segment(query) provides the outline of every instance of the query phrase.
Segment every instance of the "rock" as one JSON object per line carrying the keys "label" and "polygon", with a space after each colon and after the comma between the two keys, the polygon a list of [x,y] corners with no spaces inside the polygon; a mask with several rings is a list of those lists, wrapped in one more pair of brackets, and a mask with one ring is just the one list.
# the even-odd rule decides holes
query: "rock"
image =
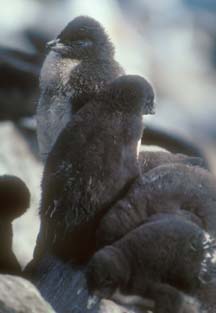
{"label": "rock", "polygon": [[[143,307],[139,307],[132,304],[129,304],[123,307],[109,300],[103,299],[100,303],[98,297],[91,297],[88,292],[86,284],[85,275],[86,266],[76,266],[69,263],[65,263],[56,257],[46,255],[36,267],[32,280],[43,296],[53,307],[58,313],[66,312],[69,313],[138,313],[149,313]],[[31,268],[29,268],[30,271],[31,273]]]}
{"label": "rock", "polygon": [[54,311],[50,305],[43,299],[39,292],[31,283],[26,280],[22,278],[17,277],[8,275],[0,275],[0,312],[3,313],[54,313]]}

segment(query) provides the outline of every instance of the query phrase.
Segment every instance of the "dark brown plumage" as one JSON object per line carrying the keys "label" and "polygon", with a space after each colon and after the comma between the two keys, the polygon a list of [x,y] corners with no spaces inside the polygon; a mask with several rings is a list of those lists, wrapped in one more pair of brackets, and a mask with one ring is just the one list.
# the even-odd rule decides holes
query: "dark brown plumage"
{"label": "dark brown plumage", "polygon": [[98,233],[98,245],[110,244],[123,236],[145,221],[148,217],[158,213],[172,213],[185,216],[199,225],[208,232],[215,238],[216,234],[216,180],[214,176],[207,171],[199,167],[195,167],[182,164],[170,164],[157,167],[151,170],[141,177],[137,178],[124,198],[116,203],[107,213],[103,218],[99,226]]}
{"label": "dark brown plumage", "polygon": [[143,128],[142,115],[149,111],[154,106],[154,94],[150,85],[143,77],[130,75],[120,77],[113,82],[93,100],[88,103],[75,115],[62,132],[50,153],[45,167],[42,184],[42,199],[40,211],[41,219],[41,228],[35,255],[50,251],[66,259],[86,260],[95,249],[95,231],[99,220],[111,204],[119,199],[139,173],[139,167],[137,163],[137,145],[142,135]]}
{"label": "dark brown plumage", "polygon": [[183,312],[189,313],[198,312],[196,300],[193,306],[187,306],[183,292],[192,294],[199,285],[199,278],[202,271],[202,265],[206,257],[206,251],[205,244],[207,236],[203,230],[195,224],[188,221],[184,218],[170,214],[170,215],[159,216],[147,222],[131,232],[115,243],[100,250],[93,256],[89,264],[87,272],[87,281],[89,289],[102,297],[109,298],[115,298],[115,292],[118,288],[123,294],[127,294],[138,295],[155,301],[155,308],[154,312],[178,313]]}
{"label": "dark brown plumage", "polygon": [[206,163],[202,158],[189,156],[183,154],[177,153],[177,154],[166,151],[141,151],[139,154],[139,160],[141,172],[143,174],[145,174],[150,170],[158,166],[168,164],[174,163],[183,164],[194,166],[198,166],[203,168],[207,168]]}

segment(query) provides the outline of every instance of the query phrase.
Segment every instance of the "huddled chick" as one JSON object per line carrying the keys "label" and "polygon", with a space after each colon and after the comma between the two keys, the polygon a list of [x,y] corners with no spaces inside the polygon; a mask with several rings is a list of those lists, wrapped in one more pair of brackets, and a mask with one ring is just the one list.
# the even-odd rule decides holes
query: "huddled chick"
{"label": "huddled chick", "polygon": [[95,253],[91,259],[87,271],[87,281],[89,289],[92,293],[95,293],[101,297],[110,298],[121,302],[123,297],[117,297],[117,291],[126,295],[130,294],[140,296],[154,301],[154,312],[178,313],[182,312],[186,313],[199,312],[199,306],[197,301],[184,295],[185,292],[192,295],[199,285],[200,279],[203,269],[203,265],[210,249],[208,244],[208,235],[198,226],[182,217],[171,214],[165,214],[162,216],[159,214],[129,233],[121,239]]}
{"label": "huddled chick", "polygon": [[143,131],[142,115],[151,112],[154,106],[154,94],[151,85],[143,78],[139,76],[130,75],[117,78],[92,100],[77,112],[61,133],[49,155],[45,166],[42,183],[42,197],[40,211],[41,227],[35,252],[36,257],[48,250],[62,258],[80,262],[85,261],[95,250],[95,232],[99,221],[109,207],[124,195],[130,185],[139,174],[139,168],[137,158],[137,147]]}
{"label": "huddled chick", "polygon": [[172,213],[187,217],[188,220],[191,220],[200,226],[214,238],[216,235],[216,179],[211,173],[197,166],[191,166],[180,164],[170,164],[159,166],[146,173],[146,175],[139,176],[132,185],[124,198],[115,203],[102,219],[97,231],[98,247],[114,242],[144,222],[149,217],[157,213]]}
{"label": "huddled chick", "polygon": [[123,70],[114,58],[114,48],[103,27],[95,19],[85,16],[79,16],[70,22],[57,37],[56,39],[48,43],[49,52],[43,64],[40,76],[40,85],[41,95],[37,110],[37,128],[39,148],[43,158],[45,160],[50,150],[61,131],[71,119],[72,115],[76,112],[96,94],[101,90],[110,82],[119,76],[123,74]]}
{"label": "huddled chick", "polygon": [[[86,262],[97,249],[101,248],[91,260],[87,277],[90,290],[98,289],[102,295],[108,279],[112,293],[118,286],[129,293],[135,293],[154,299],[156,312],[174,312],[194,313],[198,312],[198,304],[193,300],[188,303],[187,298],[182,292],[191,292],[195,283],[200,277],[201,266],[205,258],[204,229],[215,237],[215,180],[210,173],[199,167],[206,167],[202,159],[166,152],[142,152],[137,156],[138,143],[141,139],[143,130],[142,115],[152,113],[154,98],[154,93],[150,83],[138,76],[122,76],[124,71],[114,58],[114,48],[102,26],[92,18],[81,16],[71,21],[53,42],[47,44],[51,50],[44,62],[40,79],[41,95],[37,110],[38,138],[41,153],[46,161],[42,184],[42,197],[40,210],[41,226],[35,251],[35,260],[48,252],[59,256],[65,260],[75,261],[79,263]],[[182,253],[178,259],[178,251]]]}

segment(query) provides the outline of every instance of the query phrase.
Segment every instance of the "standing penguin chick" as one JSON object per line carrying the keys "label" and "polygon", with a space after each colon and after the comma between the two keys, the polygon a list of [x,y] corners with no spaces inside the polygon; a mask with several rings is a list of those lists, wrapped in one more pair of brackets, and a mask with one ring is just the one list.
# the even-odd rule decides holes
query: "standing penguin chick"
{"label": "standing penguin chick", "polygon": [[5,175],[0,177],[0,273],[16,274],[20,274],[21,270],[20,266],[12,250],[12,242],[13,238],[12,227],[12,221],[16,218],[20,216],[26,211],[30,204],[30,195],[29,191],[27,187],[22,180],[14,176]]}
{"label": "standing penguin chick", "polygon": [[110,244],[123,236],[145,221],[148,217],[158,213],[172,213],[184,216],[201,226],[205,230],[210,233],[212,237],[216,238],[216,179],[211,173],[199,167],[190,166],[182,164],[169,164],[159,166],[151,170],[141,177],[137,178],[124,198],[116,203],[107,213],[102,219],[98,229],[98,245],[103,246],[106,244]]}
{"label": "standing penguin chick", "polygon": [[123,74],[123,70],[114,59],[114,48],[107,35],[103,27],[95,20],[86,16],[79,16],[70,22],[57,37],[56,39],[48,43],[48,47],[50,51],[45,60],[41,71],[40,80],[41,97],[38,104],[37,113],[37,127],[39,148],[42,155],[46,160],[46,157],[62,129],[71,118],[72,113],[76,112],[99,91],[103,89],[106,85],[114,79]]}
{"label": "standing penguin chick", "polygon": [[65,259],[84,260],[89,257],[95,248],[95,232],[97,223],[110,205],[121,197],[131,183],[139,175],[139,167],[137,163],[137,146],[143,131],[142,115],[152,110],[154,103],[154,95],[151,85],[143,78],[139,76],[128,75],[116,79],[96,98],[85,105],[72,119],[61,133],[49,155],[46,163],[42,183],[42,198],[40,211],[41,221],[41,228],[36,249],[36,254],[49,250]]}
{"label": "standing penguin chick", "polygon": [[205,249],[206,236],[205,232],[197,225],[174,215],[167,215],[164,217],[159,216],[153,219],[134,230],[115,243],[100,250],[91,258],[87,271],[87,282],[89,290],[103,298],[110,298],[118,301],[122,301],[123,297],[119,297],[116,293],[117,290],[126,295],[137,295],[154,301],[155,305],[154,313],[192,313],[199,312],[196,300],[188,303],[187,298],[182,292],[190,293],[195,291],[199,284],[199,278],[202,272],[202,265],[206,257],[206,247]]}

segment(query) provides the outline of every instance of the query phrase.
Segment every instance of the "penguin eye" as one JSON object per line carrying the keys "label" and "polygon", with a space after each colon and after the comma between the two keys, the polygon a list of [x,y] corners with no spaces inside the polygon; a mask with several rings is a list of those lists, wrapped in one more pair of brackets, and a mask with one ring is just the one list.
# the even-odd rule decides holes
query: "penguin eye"
{"label": "penguin eye", "polygon": [[146,99],[146,103],[151,104],[149,103],[153,103],[153,97],[149,97]]}
{"label": "penguin eye", "polygon": [[73,44],[83,48],[87,48],[92,46],[93,44],[93,42],[91,40],[87,39],[83,39],[81,40],[77,40],[73,42]]}

